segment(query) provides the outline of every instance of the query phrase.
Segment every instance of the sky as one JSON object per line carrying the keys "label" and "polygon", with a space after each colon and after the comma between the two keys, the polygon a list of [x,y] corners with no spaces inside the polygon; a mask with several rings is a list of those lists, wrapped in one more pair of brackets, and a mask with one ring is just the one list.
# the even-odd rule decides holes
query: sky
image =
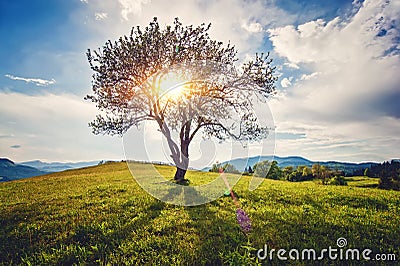
{"label": "sky", "polygon": [[[400,1],[380,0],[350,1],[327,0],[323,1],[267,0],[169,1],[155,0],[47,0],[13,1],[0,0],[0,33],[2,37],[0,44],[0,156],[19,162],[39,159],[45,161],[119,160],[124,158],[124,141],[119,137],[93,135],[87,124],[97,115],[96,107],[83,99],[91,90],[91,73],[86,56],[86,50],[102,47],[107,40],[115,40],[124,35],[128,35],[133,26],[146,26],[156,15],[163,26],[171,24],[176,16],[186,25],[211,23],[211,38],[235,44],[240,60],[245,60],[258,52],[270,52],[279,79],[276,84],[277,94],[269,100],[266,109],[270,109],[276,129],[275,142],[275,154],[281,156],[298,155],[317,161],[333,160],[354,162],[381,161],[399,158],[400,137]],[[222,154],[209,160],[223,160],[227,155]],[[129,140],[129,145],[138,145],[134,138]],[[144,158],[140,150],[136,152],[138,159]],[[132,132],[138,139],[142,135]]]}

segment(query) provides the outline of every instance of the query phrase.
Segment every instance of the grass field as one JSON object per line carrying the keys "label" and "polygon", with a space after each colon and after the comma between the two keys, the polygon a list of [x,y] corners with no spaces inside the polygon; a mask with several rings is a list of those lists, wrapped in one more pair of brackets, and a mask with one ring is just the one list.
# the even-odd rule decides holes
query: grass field
{"label": "grass field", "polygon": [[379,184],[379,178],[371,178],[363,176],[356,176],[354,177],[347,177],[346,180],[349,186],[363,187],[368,188],[368,187],[373,188],[377,188]]}
{"label": "grass field", "polygon": [[[81,264],[144,265],[246,265],[257,264],[256,252],[266,244],[269,249],[314,249],[318,251],[331,246],[337,248],[336,240],[341,237],[348,239],[346,248],[371,249],[373,253],[396,254],[397,264],[400,260],[400,192],[380,190],[374,187],[378,180],[358,177],[348,179],[349,187],[325,186],[312,181],[295,183],[284,181],[265,180],[257,190],[250,192],[247,188],[250,177],[243,177],[234,188],[242,207],[252,219],[253,230],[247,235],[242,232],[236,220],[235,207],[230,197],[224,197],[205,205],[194,207],[182,207],[166,204],[153,198],[140,188],[130,174],[125,163],[113,163],[0,184],[0,263],[5,265],[14,264],[37,265],[58,264],[64,265]],[[324,260],[315,262],[304,260],[285,262],[294,265],[338,265],[359,265],[357,261]],[[216,175],[191,171],[186,176],[196,184],[201,179],[213,179]],[[156,166],[160,172],[172,176],[174,169],[167,166]],[[282,265],[275,255],[273,261],[265,260],[259,262],[268,265]],[[376,265],[377,261],[363,262]]]}

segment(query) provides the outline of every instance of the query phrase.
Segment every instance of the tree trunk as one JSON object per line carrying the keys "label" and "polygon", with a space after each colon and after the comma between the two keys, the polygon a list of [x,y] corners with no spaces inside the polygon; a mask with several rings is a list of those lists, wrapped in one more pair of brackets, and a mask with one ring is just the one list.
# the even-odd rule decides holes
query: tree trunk
{"label": "tree trunk", "polygon": [[161,121],[159,122],[160,127],[163,134],[166,138],[171,152],[171,156],[176,166],[176,171],[174,176],[174,180],[178,183],[183,182],[186,173],[189,165],[189,146],[190,140],[189,136],[190,130],[190,124],[185,123],[185,126],[181,128],[180,139],[180,147],[175,143],[171,136],[170,131],[167,125]]}
{"label": "tree trunk", "polygon": [[180,164],[175,166],[177,166],[177,169],[174,178],[177,183],[184,181],[184,177],[187,171],[189,164],[189,159],[188,152],[189,142],[185,139],[181,139],[180,156]]}
{"label": "tree trunk", "polygon": [[174,178],[175,181],[178,182],[178,183],[183,181],[186,173],[187,171],[187,169],[182,169],[178,167],[177,167]]}

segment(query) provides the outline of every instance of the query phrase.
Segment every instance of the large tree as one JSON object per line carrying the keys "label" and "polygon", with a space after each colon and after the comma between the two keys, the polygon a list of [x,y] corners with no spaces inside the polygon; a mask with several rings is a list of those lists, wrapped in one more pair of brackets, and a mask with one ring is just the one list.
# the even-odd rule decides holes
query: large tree
{"label": "large tree", "polygon": [[[114,134],[123,135],[129,128],[150,120],[155,121],[166,140],[177,169],[174,177],[177,182],[183,181],[189,162],[189,146],[196,134],[200,133],[207,137],[214,137],[221,140],[228,138],[244,142],[266,138],[270,129],[261,125],[253,109],[254,100],[264,102],[275,91],[274,84],[276,79],[269,54],[256,54],[255,58],[242,64],[242,69],[236,72],[237,51],[234,46],[211,39],[208,33],[210,25],[202,24],[196,27],[183,25],[177,18],[172,25],[161,29],[156,17],[145,29],[139,27],[133,28],[129,36],[124,36],[113,42],[109,41],[102,47],[96,50],[88,50],[87,57],[91,68],[94,72],[92,84],[93,94],[85,97],[96,104],[101,113],[90,125],[94,134]],[[163,83],[170,77],[172,72],[175,79],[184,81],[178,96],[167,96]],[[178,132],[178,141],[172,137],[172,132]]]}

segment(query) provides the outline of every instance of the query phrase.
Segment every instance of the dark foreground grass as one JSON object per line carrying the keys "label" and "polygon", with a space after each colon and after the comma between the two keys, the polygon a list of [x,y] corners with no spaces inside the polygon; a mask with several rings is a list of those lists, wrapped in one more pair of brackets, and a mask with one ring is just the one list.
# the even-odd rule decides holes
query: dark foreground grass
{"label": "dark foreground grass", "polygon": [[[41,265],[104,264],[117,265],[147,265],[244,265],[257,264],[256,251],[266,244],[269,249],[314,249],[318,251],[331,246],[337,249],[336,240],[341,237],[348,239],[346,248],[371,249],[375,253],[395,254],[400,262],[400,192],[385,191],[374,188],[350,186],[346,187],[325,186],[312,182],[293,183],[281,181],[266,180],[257,190],[250,193],[247,189],[249,177],[243,177],[234,188],[242,207],[251,217],[253,230],[247,235],[241,232],[235,216],[235,207],[230,197],[225,197],[199,207],[180,207],[167,204],[153,198],[141,189],[133,179],[124,163],[114,163],[104,165],[0,184],[0,263],[5,265],[14,264]],[[285,261],[290,264],[313,265],[359,265],[357,261],[324,260],[315,262],[310,260]],[[199,178],[211,179],[216,176],[204,173],[190,172],[187,177],[197,183]],[[282,264],[275,255],[273,261],[265,260],[260,263],[278,265]],[[161,165],[158,170],[169,175],[174,169]],[[377,261],[363,262],[377,265]]]}

